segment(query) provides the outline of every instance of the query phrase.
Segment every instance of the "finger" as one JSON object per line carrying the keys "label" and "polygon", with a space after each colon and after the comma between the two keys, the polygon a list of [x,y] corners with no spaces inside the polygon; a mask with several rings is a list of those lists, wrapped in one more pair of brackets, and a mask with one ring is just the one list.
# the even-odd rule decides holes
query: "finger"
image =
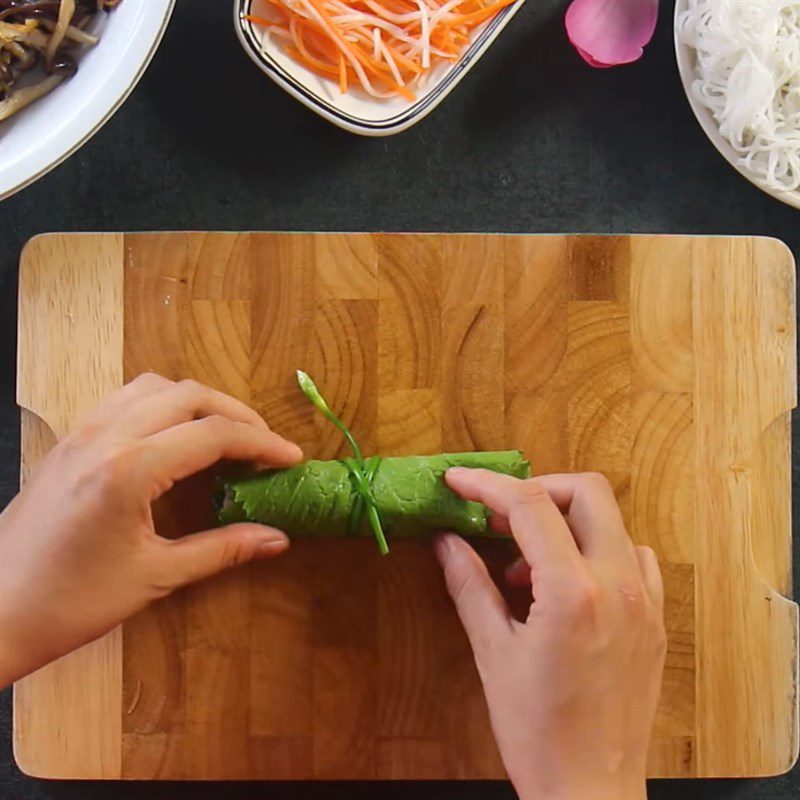
{"label": "finger", "polygon": [[91,425],[106,424],[110,422],[119,423],[120,415],[133,404],[174,384],[174,382],[156,373],[148,372],[141,374],[120,388],[112,392],[93,410],[86,417],[83,423]]}
{"label": "finger", "polygon": [[117,393],[119,397],[131,399],[139,396],[143,396],[174,385],[174,381],[158,373],[151,371],[141,373],[132,379],[121,388]]}
{"label": "finger", "polygon": [[114,406],[124,406],[139,399],[153,394],[176,384],[173,381],[155,372],[145,372],[134,378],[118,390],[109,395],[108,399]]}
{"label": "finger", "polygon": [[124,419],[119,420],[120,430],[133,438],[142,438],[179,424],[199,418],[215,415],[223,416],[235,421],[246,423],[258,428],[268,428],[267,424],[259,414],[238,399],[192,380],[186,380],[171,385],[163,390],[145,397],[131,409]]}
{"label": "finger", "polygon": [[445,480],[449,488],[465,499],[480,502],[487,506],[495,514],[508,519],[523,481],[515,478],[488,470],[456,467],[448,469],[445,475]]}
{"label": "finger", "polygon": [[145,473],[155,488],[155,496],[162,494],[175,482],[210,466],[222,459],[230,459],[264,463],[276,467],[288,467],[298,462],[302,457],[302,453],[298,447],[266,428],[259,428],[221,416],[211,416],[183,423],[153,435],[143,441]]}
{"label": "finger", "polygon": [[664,595],[663,580],[657,555],[652,548],[645,546],[636,546],[635,551],[645,588],[653,604],[659,611],[663,610],[664,602]]}
{"label": "finger", "polygon": [[455,534],[443,534],[435,539],[435,552],[442,567],[447,588],[476,656],[496,637],[511,630],[513,618],[502,596],[491,578],[483,561],[468,543]]}
{"label": "finger", "polygon": [[209,577],[225,569],[250,562],[255,559],[264,559],[276,556],[288,549],[289,541],[285,534],[275,529],[251,523],[237,523],[222,528],[205,531],[166,542],[167,578],[172,588],[178,588]]}
{"label": "finger", "polygon": [[623,518],[612,488],[607,479],[599,473],[579,473],[575,474],[557,474],[540,476],[535,479],[545,487],[563,514],[567,516],[569,525],[583,555],[589,558],[616,557],[630,558],[633,546],[626,530]]}
{"label": "finger", "polygon": [[495,512],[492,512],[489,518],[489,527],[496,533],[504,535],[512,535],[511,528],[508,519],[504,516]]}
{"label": "finger", "polygon": [[510,564],[505,570],[505,578],[507,583],[511,586],[521,587],[530,586],[532,582],[531,568],[524,559],[520,557]]}
{"label": "finger", "polygon": [[526,562],[541,575],[555,575],[578,564],[580,556],[576,543],[564,518],[546,490],[534,480],[522,480],[487,470],[454,468],[446,472],[446,480],[450,488],[465,499],[482,502],[493,511],[507,518],[513,535]]}

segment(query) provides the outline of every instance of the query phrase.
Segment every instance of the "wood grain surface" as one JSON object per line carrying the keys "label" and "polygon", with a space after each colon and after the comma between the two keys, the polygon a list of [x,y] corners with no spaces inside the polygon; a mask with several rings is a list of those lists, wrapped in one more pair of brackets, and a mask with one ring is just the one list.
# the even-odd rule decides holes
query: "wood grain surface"
{"label": "wood grain surface", "polygon": [[[41,236],[30,241],[22,254],[20,275],[17,397],[22,410],[21,448],[23,481],[54,443],[72,424],[122,382],[123,326],[123,235],[106,234],[100,237],[68,236]],[[24,772],[113,779],[121,774],[121,669],[122,639],[120,628],[17,683],[14,690],[14,752],[18,764]]]}
{"label": "wood grain surface", "polygon": [[[658,550],[664,571],[669,650],[649,764],[650,776],[756,776],[786,771],[798,748],[797,606],[791,601],[790,414],[796,395],[794,265],[788,249],[775,240],[719,237],[164,233],[45,236],[32,241],[23,254],[20,282],[19,400],[23,408],[23,471],[28,471],[87,405],[145,369],[202,381],[252,404],[276,430],[300,443],[309,457],[331,458],[345,453],[338,433],[315,415],[294,384],[294,369],[306,368],[370,453],[393,454],[520,447],[537,471],[601,470],[611,479],[634,539]],[[503,777],[473,661],[427,542],[402,542],[383,560],[371,541],[296,542],[287,556],[224,575],[167,599],[106,638],[20,682],[15,693],[15,753],[24,771],[46,777],[201,779],[470,779]],[[173,537],[209,523],[211,475],[181,484],[155,508],[160,532]],[[513,556],[508,542],[489,542],[480,547],[495,573]]]}

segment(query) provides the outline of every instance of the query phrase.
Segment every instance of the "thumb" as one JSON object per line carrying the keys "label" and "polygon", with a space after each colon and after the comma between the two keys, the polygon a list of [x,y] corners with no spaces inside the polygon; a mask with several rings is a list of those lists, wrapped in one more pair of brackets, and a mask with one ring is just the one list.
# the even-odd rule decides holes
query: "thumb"
{"label": "thumb", "polygon": [[211,576],[227,568],[247,563],[252,560],[270,558],[286,550],[290,543],[285,534],[275,529],[252,523],[236,523],[224,527],[191,534],[169,542],[171,567],[175,589]]}
{"label": "thumb", "polygon": [[437,538],[435,548],[437,557],[443,569],[448,591],[454,602],[458,615],[470,641],[476,659],[481,655],[484,648],[499,636],[510,631],[513,619],[506,603],[489,574],[484,562],[467,542],[453,534],[445,534]]}

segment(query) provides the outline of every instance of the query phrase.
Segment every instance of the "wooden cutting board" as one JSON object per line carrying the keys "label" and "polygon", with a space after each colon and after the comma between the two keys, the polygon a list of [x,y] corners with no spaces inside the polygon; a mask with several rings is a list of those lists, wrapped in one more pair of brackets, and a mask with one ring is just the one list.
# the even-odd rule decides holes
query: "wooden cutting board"
{"label": "wooden cutting board", "polygon": [[[293,383],[295,368],[307,368],[371,453],[394,454],[514,447],[525,449],[537,472],[599,469],[611,478],[635,540],[657,549],[664,569],[669,650],[648,771],[653,776],[756,776],[786,771],[798,753],[798,610],[791,596],[790,415],[796,392],[794,263],[787,248],[775,240],[747,238],[549,236],[164,233],[43,236],[27,244],[20,277],[18,398],[23,410],[23,475],[78,416],[108,392],[144,370],[206,382],[253,405],[282,433],[300,442],[309,457],[332,457],[342,452],[340,437],[314,414]],[[107,636],[18,683],[15,693],[15,753],[22,770],[39,776],[70,778],[255,779],[354,778],[503,778],[473,661],[426,542],[397,543],[386,560],[366,541],[298,542],[286,558],[234,571],[164,601]],[[161,531],[171,535],[210,521],[207,494],[191,484],[159,508]],[[482,548],[495,570],[512,557],[508,542]]]}

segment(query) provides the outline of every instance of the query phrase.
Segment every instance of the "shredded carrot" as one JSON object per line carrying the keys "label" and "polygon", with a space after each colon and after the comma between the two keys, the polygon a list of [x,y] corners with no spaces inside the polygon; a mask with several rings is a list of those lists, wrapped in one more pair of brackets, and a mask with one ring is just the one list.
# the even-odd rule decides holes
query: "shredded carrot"
{"label": "shredded carrot", "polygon": [[499,0],[499,1],[479,10],[459,16],[454,17],[453,21],[448,24],[457,24],[480,24],[498,13],[503,8],[517,1],[515,0]]}
{"label": "shredded carrot", "polygon": [[244,15],[243,18],[244,19],[259,25],[269,27],[273,25],[274,23],[262,17],[257,16],[253,15]]}
{"label": "shredded carrot", "polygon": [[517,0],[264,0],[265,16],[249,14],[243,18],[265,29],[288,54],[314,73],[337,82],[339,90],[344,95],[353,86],[377,98],[400,96],[410,101],[415,100],[414,89],[421,78],[440,65],[453,63],[470,43],[472,32]]}

